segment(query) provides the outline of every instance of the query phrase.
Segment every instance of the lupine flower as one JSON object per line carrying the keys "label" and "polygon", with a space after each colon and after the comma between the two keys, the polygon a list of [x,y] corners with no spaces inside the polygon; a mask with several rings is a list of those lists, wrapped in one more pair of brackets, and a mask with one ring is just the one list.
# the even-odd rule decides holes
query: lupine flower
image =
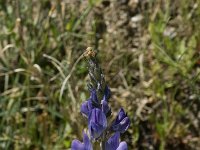
{"label": "lupine flower", "polygon": [[121,133],[117,132],[112,136],[110,137],[106,143],[105,148],[105,150],[128,150],[126,142],[124,142],[124,141],[119,143],[120,134]]}
{"label": "lupine flower", "polygon": [[127,115],[123,109],[124,108],[121,108],[116,118],[111,127],[113,131],[117,131],[123,133],[127,130],[130,125],[130,120],[127,116]]}
{"label": "lupine flower", "polygon": [[[90,48],[89,47],[84,55],[86,58],[88,62],[89,66],[88,65],[90,79],[90,83],[88,85],[90,93],[90,98],[86,101],[82,103],[81,108],[81,112],[88,120],[88,128],[90,135],[91,140],[94,142],[96,141],[101,142],[101,146],[102,150],[128,150],[126,142],[119,142],[120,134],[121,133],[125,132],[130,125],[130,121],[123,109],[121,108],[116,118],[112,124],[107,125],[107,120],[108,118],[111,114],[111,109],[109,106],[109,99],[111,95],[111,94],[110,90],[105,81],[104,76],[103,74],[96,58],[96,52],[94,51]],[[75,139],[72,143],[71,150],[93,150],[92,145],[88,136],[84,133],[83,136],[83,143]],[[108,134],[112,133],[111,130],[115,132],[114,133],[107,141]]]}
{"label": "lupine flower", "polygon": [[73,140],[72,143],[71,150],[93,150],[92,145],[88,136],[86,135],[88,134],[83,133],[83,143],[81,143],[81,142],[77,140]]}
{"label": "lupine flower", "polygon": [[105,115],[100,109],[96,108],[93,108],[91,112],[88,119],[88,125],[90,134],[93,139],[95,139],[99,137],[103,132],[106,129],[107,125],[107,120]]}

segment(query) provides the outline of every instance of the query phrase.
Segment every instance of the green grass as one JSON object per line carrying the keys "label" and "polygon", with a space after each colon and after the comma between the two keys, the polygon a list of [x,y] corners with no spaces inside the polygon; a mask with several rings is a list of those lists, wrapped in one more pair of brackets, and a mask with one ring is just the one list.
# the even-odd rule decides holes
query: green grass
{"label": "green grass", "polygon": [[[199,81],[200,67],[199,63],[200,41],[200,2],[196,0],[189,1],[185,0],[169,1],[158,0],[142,1],[135,8],[133,4],[118,1],[104,2],[100,0],[80,1],[54,1],[46,0],[42,1],[14,0],[1,1],[0,2],[0,121],[0,149],[29,150],[50,149],[54,150],[69,149],[72,140],[76,138],[82,139],[82,130],[86,127],[86,123],[79,110],[80,104],[88,98],[87,83],[88,78],[86,61],[79,57],[87,47],[91,46],[99,50],[99,58],[108,83],[111,87],[112,95],[111,105],[114,111],[123,105],[131,119],[131,128],[122,135],[122,139],[127,141],[130,149],[146,149],[150,148],[164,150],[181,149],[196,149],[200,148],[199,117],[198,119],[200,100]],[[139,14],[143,16],[142,20],[137,22],[131,22],[131,18]]]}

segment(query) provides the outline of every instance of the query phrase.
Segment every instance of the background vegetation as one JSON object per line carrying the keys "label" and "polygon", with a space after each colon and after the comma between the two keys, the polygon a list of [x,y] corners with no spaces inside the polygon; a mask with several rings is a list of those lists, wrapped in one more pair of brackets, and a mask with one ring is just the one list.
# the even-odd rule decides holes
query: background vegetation
{"label": "background vegetation", "polygon": [[79,58],[87,46],[91,46],[99,51],[99,58],[108,83],[111,87],[112,95],[111,105],[115,111],[122,106],[127,110],[132,122],[130,128],[123,136],[123,140],[127,140],[130,150],[138,149],[182,150],[200,149],[200,38],[200,0],[194,0],[72,0],[22,0],[0,0],[0,150],[57,150],[68,149],[72,140],[76,138],[82,139],[82,131],[86,124],[79,110],[80,104],[88,98],[87,83],[88,78],[87,73],[86,62]]}

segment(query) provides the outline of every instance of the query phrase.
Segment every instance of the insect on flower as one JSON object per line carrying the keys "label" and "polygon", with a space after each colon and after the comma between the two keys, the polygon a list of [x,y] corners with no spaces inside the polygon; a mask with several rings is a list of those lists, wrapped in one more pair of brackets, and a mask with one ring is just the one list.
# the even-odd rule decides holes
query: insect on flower
{"label": "insect on flower", "polygon": [[95,57],[97,53],[91,48],[93,47],[88,47],[84,53],[83,56],[87,58],[88,59],[92,57],[94,58]]}

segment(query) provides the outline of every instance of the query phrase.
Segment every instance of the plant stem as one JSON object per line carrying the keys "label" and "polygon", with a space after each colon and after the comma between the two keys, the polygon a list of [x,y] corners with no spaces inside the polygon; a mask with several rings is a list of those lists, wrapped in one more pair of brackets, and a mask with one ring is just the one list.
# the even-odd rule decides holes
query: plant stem
{"label": "plant stem", "polygon": [[106,142],[105,137],[105,133],[103,133],[102,137],[101,146],[102,150],[106,150],[105,147]]}
{"label": "plant stem", "polygon": [[101,143],[101,146],[102,150],[105,150],[105,143],[104,139]]}

